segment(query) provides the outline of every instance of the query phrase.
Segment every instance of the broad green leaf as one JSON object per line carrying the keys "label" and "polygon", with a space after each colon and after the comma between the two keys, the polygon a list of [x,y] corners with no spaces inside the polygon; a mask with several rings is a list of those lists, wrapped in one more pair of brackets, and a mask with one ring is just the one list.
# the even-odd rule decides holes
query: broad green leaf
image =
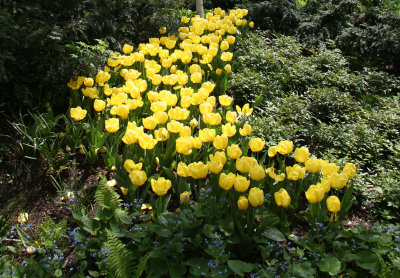
{"label": "broad green leaf", "polygon": [[331,275],[335,275],[339,273],[340,272],[341,264],[338,258],[332,255],[330,255],[322,259],[321,261],[318,265],[321,271],[326,272],[327,272]]}
{"label": "broad green leaf", "polygon": [[244,262],[240,260],[228,260],[228,262],[227,262],[230,269],[237,274],[241,276],[242,276],[247,272],[251,272],[253,269],[253,265],[249,263]]}
{"label": "broad green leaf", "polygon": [[356,264],[360,267],[367,270],[371,270],[377,268],[379,264],[379,257],[374,252],[367,250],[363,250],[358,252],[357,253]]}
{"label": "broad green leaf", "polygon": [[285,241],[285,237],[277,228],[273,227],[274,228],[271,228],[264,233],[267,237],[267,238],[271,239],[275,241]]}
{"label": "broad green leaf", "polygon": [[207,260],[203,258],[192,258],[187,261],[186,264],[190,266],[190,273],[195,276],[203,276],[203,273],[207,273],[208,271],[208,260]]}
{"label": "broad green leaf", "polygon": [[224,236],[229,236],[233,234],[234,230],[234,223],[232,218],[227,218],[220,221],[219,226],[220,231],[224,233],[226,235]]}

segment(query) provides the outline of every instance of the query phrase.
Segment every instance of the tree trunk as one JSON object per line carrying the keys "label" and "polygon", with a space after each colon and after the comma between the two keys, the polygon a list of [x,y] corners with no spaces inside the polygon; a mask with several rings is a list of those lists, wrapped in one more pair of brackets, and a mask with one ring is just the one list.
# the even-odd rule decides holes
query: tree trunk
{"label": "tree trunk", "polygon": [[196,13],[202,18],[204,18],[204,13],[203,0],[196,0]]}

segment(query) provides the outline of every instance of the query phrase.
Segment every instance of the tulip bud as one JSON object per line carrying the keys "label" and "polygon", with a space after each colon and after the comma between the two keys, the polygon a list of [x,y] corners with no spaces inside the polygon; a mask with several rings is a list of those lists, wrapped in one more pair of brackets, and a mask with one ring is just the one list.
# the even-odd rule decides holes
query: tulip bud
{"label": "tulip bud", "polygon": [[244,196],[240,196],[237,202],[237,203],[239,210],[247,210],[248,206],[248,199]]}
{"label": "tulip bud", "polygon": [[187,204],[190,200],[190,193],[186,191],[180,194],[180,200],[182,204]]}

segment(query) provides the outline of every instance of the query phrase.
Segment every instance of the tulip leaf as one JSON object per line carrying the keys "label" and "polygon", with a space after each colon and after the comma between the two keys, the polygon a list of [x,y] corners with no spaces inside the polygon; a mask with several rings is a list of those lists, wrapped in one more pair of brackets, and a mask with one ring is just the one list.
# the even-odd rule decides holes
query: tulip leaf
{"label": "tulip leaf", "polygon": [[163,170],[167,176],[168,178],[169,179],[170,179],[172,184],[174,188],[176,187],[178,183],[175,176],[172,171],[168,168],[164,166],[163,165]]}
{"label": "tulip leaf", "polygon": [[205,224],[203,228],[203,234],[208,237],[211,238],[218,238],[218,236],[212,233],[215,229],[215,225]]}
{"label": "tulip leaf", "polygon": [[234,230],[234,223],[232,218],[227,218],[220,221],[219,226],[220,231],[224,233],[226,235],[224,236],[229,236],[233,234]]}
{"label": "tulip leaf", "polygon": [[378,267],[379,261],[379,257],[374,252],[367,250],[363,250],[358,252],[357,251],[356,265],[360,267],[367,270],[371,270]]}
{"label": "tulip leaf", "polygon": [[338,258],[332,255],[328,255],[330,256],[325,257],[318,265],[321,271],[326,272],[327,272],[331,275],[335,275],[339,273],[340,272],[341,264]]}
{"label": "tulip leaf", "polygon": [[228,260],[227,262],[230,269],[237,274],[241,276],[244,276],[244,273],[249,272],[253,270],[253,265],[249,263],[244,262],[240,260]]}
{"label": "tulip leaf", "polygon": [[186,191],[190,191],[190,188],[187,183],[185,179],[186,178],[180,178],[178,184],[178,194],[180,194]]}

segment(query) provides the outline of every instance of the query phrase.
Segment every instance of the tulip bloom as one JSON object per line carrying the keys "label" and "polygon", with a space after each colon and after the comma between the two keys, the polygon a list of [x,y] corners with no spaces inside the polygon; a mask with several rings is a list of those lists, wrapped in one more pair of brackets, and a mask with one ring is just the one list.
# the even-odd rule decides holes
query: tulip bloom
{"label": "tulip bloom", "polygon": [[293,143],[294,142],[285,140],[280,142],[277,147],[277,152],[283,155],[286,155],[292,152],[293,148]]}
{"label": "tulip bloom", "polygon": [[323,187],[319,185],[311,185],[307,191],[306,190],[305,195],[307,199],[310,203],[318,203],[322,201],[325,195],[325,191]]}
{"label": "tulip bloom", "polygon": [[237,192],[245,192],[248,188],[250,184],[250,181],[245,177],[240,175],[236,175],[235,184],[234,182],[234,187]]}
{"label": "tulip bloom", "polygon": [[232,173],[224,174],[226,173],[221,173],[219,177],[219,185],[222,189],[226,190],[230,190],[233,186],[235,182],[236,178],[236,175]]}
{"label": "tulip bloom", "polygon": [[186,191],[180,194],[180,200],[182,204],[187,204],[190,200],[190,193]]}
{"label": "tulip bloom", "polygon": [[70,111],[71,118],[76,122],[77,121],[79,121],[85,118],[87,113],[87,110],[83,109],[79,106],[75,108],[71,108]]}
{"label": "tulip bloom", "polygon": [[171,181],[162,177],[161,177],[156,180],[152,179],[151,180],[151,187],[153,191],[156,195],[161,196],[165,195],[172,185],[171,186]]}
{"label": "tulip bloom", "polygon": [[340,201],[338,197],[336,196],[331,196],[327,199],[326,204],[327,202],[327,207],[329,211],[335,213],[339,212],[341,208],[340,205]]}
{"label": "tulip bloom", "polygon": [[343,174],[344,172],[349,180],[350,179],[354,177],[356,173],[356,166],[352,163],[348,163],[344,166],[343,170]]}
{"label": "tulip bloom", "polygon": [[198,162],[196,163],[192,163],[188,165],[188,169],[191,177],[198,179],[204,178],[207,176],[208,172],[208,167],[202,162]]}
{"label": "tulip bloom", "polygon": [[132,170],[134,171],[130,172],[129,177],[132,183],[133,184],[137,186],[141,186],[146,182],[147,178],[147,176],[145,172],[140,170]]}
{"label": "tulip bloom", "polygon": [[274,198],[277,205],[282,207],[285,208],[289,206],[291,201],[291,199],[287,191],[283,188],[282,187],[279,191],[274,193]]}
{"label": "tulip bloom", "polygon": [[264,141],[260,138],[252,138],[249,143],[250,148],[253,152],[257,152],[261,151],[264,147],[265,145],[265,141]]}
{"label": "tulip bloom", "polygon": [[108,132],[113,133],[115,133],[119,128],[119,119],[115,118],[111,118],[105,121],[105,128]]}
{"label": "tulip bloom", "polygon": [[244,196],[240,196],[237,203],[239,211],[240,210],[247,210],[248,208],[248,199]]}
{"label": "tulip bloom", "polygon": [[302,148],[296,148],[294,155],[295,160],[299,163],[303,163],[307,161],[309,157],[309,149],[305,147],[300,147]]}
{"label": "tulip bloom", "polygon": [[250,189],[248,199],[250,203],[253,207],[257,207],[262,205],[264,202],[264,194],[263,190],[255,187]]}
{"label": "tulip bloom", "polygon": [[305,162],[305,166],[308,171],[312,173],[317,173],[321,171],[321,161],[318,159],[314,158],[310,158]]}
{"label": "tulip bloom", "polygon": [[220,135],[222,136],[216,136],[214,139],[213,143],[214,147],[218,150],[222,150],[226,148],[228,144],[228,137],[224,135]]}
{"label": "tulip bloom", "polygon": [[265,176],[265,171],[263,167],[259,165],[255,165],[257,166],[251,168],[249,174],[250,172],[250,178],[253,180],[258,181],[262,180]]}

